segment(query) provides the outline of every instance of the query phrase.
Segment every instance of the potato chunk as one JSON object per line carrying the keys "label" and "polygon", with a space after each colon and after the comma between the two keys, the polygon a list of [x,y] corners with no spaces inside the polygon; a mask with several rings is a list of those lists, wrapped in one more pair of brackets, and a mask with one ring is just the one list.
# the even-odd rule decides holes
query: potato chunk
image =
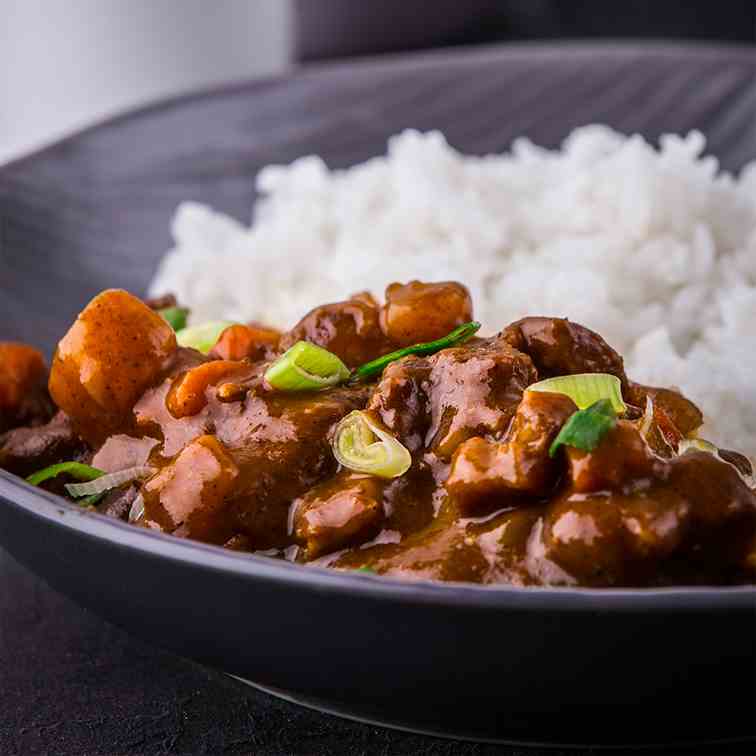
{"label": "potato chunk", "polygon": [[127,431],[133,406],[147,388],[159,380],[177,348],[175,335],[169,324],[140,300],[125,291],[112,289],[102,292],[89,303],[60,342],[54,356],[49,383],[50,392],[57,405],[68,414],[77,430],[90,444],[96,445],[113,433]]}
{"label": "potato chunk", "polygon": [[0,342],[0,433],[16,426],[30,424],[39,424],[49,419],[53,410],[46,389],[47,368],[42,353],[30,346],[13,342]]}
{"label": "potato chunk", "polygon": [[472,301],[468,290],[461,284],[455,282],[423,283],[415,280],[405,284],[393,283],[386,288],[386,302],[381,312],[381,324],[389,340],[399,346],[409,346],[422,342],[430,341],[443,337],[456,327],[472,320]]}

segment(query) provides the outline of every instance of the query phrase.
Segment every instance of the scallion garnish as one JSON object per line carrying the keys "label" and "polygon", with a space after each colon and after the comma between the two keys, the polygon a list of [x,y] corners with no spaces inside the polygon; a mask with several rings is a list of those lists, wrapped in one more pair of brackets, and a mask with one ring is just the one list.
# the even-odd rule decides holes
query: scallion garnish
{"label": "scallion garnish", "polygon": [[604,435],[616,425],[617,415],[610,399],[601,399],[585,409],[578,410],[570,416],[549,448],[549,456],[554,457],[561,446],[569,446],[589,452],[594,450],[598,446]]}
{"label": "scallion garnish", "polygon": [[86,464],[71,461],[56,464],[49,466],[30,475],[25,480],[32,485],[38,485],[61,474],[67,474],[81,481],[91,481],[105,474],[104,471]]}
{"label": "scallion garnish", "polygon": [[73,498],[99,496],[113,489],[128,483],[145,478],[156,472],[155,468],[144,465],[131,467],[101,476],[86,482],[70,484],[66,484],[65,489]]}
{"label": "scallion garnish", "polygon": [[157,311],[171,326],[176,332],[186,328],[187,321],[188,309],[174,306],[161,309]]}
{"label": "scallion garnish", "polygon": [[335,385],[349,378],[350,372],[338,356],[312,343],[299,341],[290,348],[266,370],[265,379],[273,388],[283,391],[301,391],[316,390]]}
{"label": "scallion garnish", "polygon": [[444,349],[462,344],[474,335],[481,327],[480,323],[472,321],[458,327],[442,338],[429,342],[421,343],[398,350],[373,360],[355,369],[352,373],[353,380],[362,380],[381,373],[388,364],[403,357],[410,355],[429,355]]}
{"label": "scallion garnish", "polygon": [[228,321],[211,321],[199,325],[187,327],[177,332],[176,337],[177,341],[180,346],[193,348],[202,353],[206,354],[214,347],[223,331],[235,323]]}
{"label": "scallion garnish", "polygon": [[622,414],[627,410],[622,397],[620,379],[613,375],[602,373],[585,373],[552,377],[531,385],[527,387],[527,391],[537,391],[563,394],[571,398],[579,409],[583,410],[603,399],[609,400],[616,414]]}
{"label": "scallion garnish", "polygon": [[369,574],[376,574],[375,570],[368,566],[363,566],[356,569],[355,572]]}
{"label": "scallion garnish", "polygon": [[404,474],[410,467],[412,460],[410,453],[401,443],[383,428],[366,412],[355,410],[341,420],[335,429],[332,445],[334,455],[341,465],[351,470],[386,478],[395,478]]}

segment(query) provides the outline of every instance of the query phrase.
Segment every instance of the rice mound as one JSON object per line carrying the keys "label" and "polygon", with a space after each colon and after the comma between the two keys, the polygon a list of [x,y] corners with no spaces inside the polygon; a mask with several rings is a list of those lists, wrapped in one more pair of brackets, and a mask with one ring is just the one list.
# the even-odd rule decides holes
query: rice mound
{"label": "rice mound", "polygon": [[442,134],[407,131],[388,140],[388,154],[343,171],[330,171],[319,157],[304,157],[287,166],[268,166],[258,174],[254,221],[249,228],[196,202],[181,204],[172,223],[176,246],[163,259],[149,293],[173,292],[193,310],[193,322],[214,318],[263,321],[286,328],[312,307],[366,289],[380,295],[391,281],[458,279],[470,288],[483,332],[494,332],[523,315],[564,316],[593,328],[625,356],[628,375],[645,383],[678,386],[702,407],[707,417],[705,437],[751,454],[756,454],[756,354],[752,329],[756,321],[756,161],[745,167],[737,178],[719,171],[716,158],[702,156],[706,141],[701,133],[662,136],[658,149],[637,136],[626,137],[603,126],[589,125],[571,133],[558,151],[545,150],[524,139],[515,140],[510,153],[481,157],[463,156],[448,145]]}

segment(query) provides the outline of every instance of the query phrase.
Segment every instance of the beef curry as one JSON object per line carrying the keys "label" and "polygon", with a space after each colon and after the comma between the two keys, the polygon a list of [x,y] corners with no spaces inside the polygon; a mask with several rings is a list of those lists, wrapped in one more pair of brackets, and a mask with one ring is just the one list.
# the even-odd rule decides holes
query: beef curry
{"label": "beef curry", "polygon": [[756,503],[748,458],[698,439],[701,411],[677,391],[638,385],[625,376],[622,358],[595,332],[562,318],[527,317],[486,338],[475,335],[471,298],[463,285],[456,283],[413,283],[389,285],[384,305],[366,293],[312,310],[286,334],[259,324],[223,324],[192,329],[169,322],[178,309],[170,298],[145,303],[120,289],[102,292],[85,308],[58,345],[49,374],[40,352],[19,343],[0,343],[0,467],[103,514],[177,536],[300,562],[402,577],[520,585],[647,586],[754,583],[756,576]]}

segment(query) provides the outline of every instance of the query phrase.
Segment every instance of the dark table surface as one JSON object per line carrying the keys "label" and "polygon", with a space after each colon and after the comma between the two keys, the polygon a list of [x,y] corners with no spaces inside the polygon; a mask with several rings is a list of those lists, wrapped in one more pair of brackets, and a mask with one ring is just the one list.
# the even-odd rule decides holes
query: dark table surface
{"label": "dark table surface", "polygon": [[[698,48],[602,45],[593,47],[512,47],[435,53],[309,69],[278,79],[227,88],[205,96],[186,98],[112,121],[0,170],[0,337],[27,340],[50,349],[64,325],[93,292],[114,284],[142,292],[161,253],[169,246],[169,219],[176,204],[183,199],[201,200],[246,221],[253,196],[253,177],[262,165],[319,151],[331,166],[347,166],[383,151],[386,137],[405,127],[442,128],[455,146],[473,153],[503,150],[522,133],[553,147],[576,125],[598,121],[654,138],[666,131],[704,130],[711,151],[731,171],[756,158],[756,52],[751,48]],[[262,754],[531,754],[543,751],[443,741],[340,720],[278,701],[214,672],[146,646],[59,596],[0,550],[0,754],[258,753]],[[41,308],[32,295],[35,284],[52,275],[67,281],[65,296],[45,303],[45,321],[34,320]],[[664,751],[689,754],[753,754],[753,743]],[[108,256],[108,265],[97,265],[98,254]]]}

